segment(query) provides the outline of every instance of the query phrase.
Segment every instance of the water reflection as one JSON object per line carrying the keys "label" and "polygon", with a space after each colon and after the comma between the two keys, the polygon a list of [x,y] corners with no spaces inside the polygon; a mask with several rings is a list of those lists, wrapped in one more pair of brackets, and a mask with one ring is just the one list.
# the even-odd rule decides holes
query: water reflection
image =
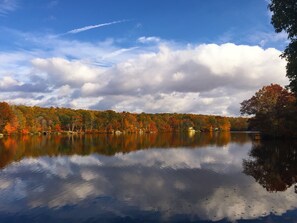
{"label": "water reflection", "polygon": [[209,146],[225,146],[231,142],[243,144],[249,142],[249,137],[245,134],[230,134],[230,132],[221,132],[223,133],[205,134],[196,134],[195,137],[190,137],[186,134],[147,134],[139,135],[135,134],[115,136],[116,135],[80,135],[64,136],[60,135],[38,136],[31,136],[11,137],[0,139],[0,168],[4,167],[11,162],[20,160],[26,157],[53,156],[64,155],[86,155],[96,153],[107,155],[113,155],[119,152],[124,153],[143,149],[156,148],[170,148],[189,147],[193,148]]}
{"label": "water reflection", "polygon": [[[2,147],[3,152],[12,150],[12,159],[19,162],[6,163],[0,173],[0,222],[181,222],[210,222],[214,221],[227,222],[255,221],[260,222],[295,222],[297,203],[297,197],[294,193],[294,187],[287,186],[287,190],[279,193],[270,193],[254,180],[253,176],[248,176],[243,173],[248,165],[242,165],[243,159],[247,163],[256,160],[253,155],[254,147],[251,153],[252,142],[247,134],[226,134],[227,135],[196,135],[190,138],[183,136],[166,136],[165,140],[156,135],[147,135],[142,138],[126,139],[122,137],[113,138],[109,136],[72,138],[62,137],[31,138],[18,142],[17,139],[7,147]],[[19,153],[16,145],[23,144]],[[138,142],[131,150],[129,145]],[[28,145],[35,146],[31,150]]]}
{"label": "water reflection", "polygon": [[250,158],[243,162],[244,169],[244,173],[253,176],[257,182],[258,182],[268,191],[274,192],[275,191],[285,191],[297,182],[297,141],[265,141],[261,143],[254,143],[252,148],[250,152]]}

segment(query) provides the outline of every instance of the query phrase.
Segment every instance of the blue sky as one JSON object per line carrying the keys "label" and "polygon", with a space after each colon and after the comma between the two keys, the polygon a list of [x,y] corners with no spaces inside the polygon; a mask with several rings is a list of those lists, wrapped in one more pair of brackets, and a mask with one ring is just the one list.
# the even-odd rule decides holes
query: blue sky
{"label": "blue sky", "polygon": [[285,33],[276,34],[270,23],[270,14],[267,8],[268,2],[264,0],[186,0],[162,0],[144,1],[128,0],[122,1],[108,0],[86,1],[54,0],[50,1],[0,0],[0,87],[0,99],[11,103],[46,106],[63,106],[76,108],[113,109],[119,111],[144,112],[185,112],[230,115],[238,115],[240,101],[249,97],[261,86],[272,83],[287,84],[285,73],[285,61],[280,59],[279,55],[287,43]]}
{"label": "blue sky", "polygon": [[[201,0],[161,0],[145,1],[129,0],[123,1],[113,0],[97,1],[43,0],[35,1],[13,0],[2,0],[3,4],[10,4],[4,2],[14,2],[13,9],[5,11],[0,18],[2,28],[7,28],[23,32],[44,35],[51,35],[61,34],[74,29],[91,25],[101,24],[116,21],[125,21],[125,22],[83,32],[76,35],[72,35],[62,36],[66,39],[74,39],[84,41],[103,41],[108,38],[113,38],[122,40],[121,44],[125,46],[135,43],[135,40],[141,36],[157,36],[163,39],[186,43],[223,43],[229,41],[239,44],[260,44],[251,36],[274,32],[273,28],[270,24],[269,14],[267,8],[267,2],[264,0],[228,0],[224,1],[212,0],[205,1]],[[1,37],[3,42],[6,46],[15,47],[15,43],[10,41],[10,35]],[[268,43],[269,46],[274,46],[282,49],[282,43]]]}

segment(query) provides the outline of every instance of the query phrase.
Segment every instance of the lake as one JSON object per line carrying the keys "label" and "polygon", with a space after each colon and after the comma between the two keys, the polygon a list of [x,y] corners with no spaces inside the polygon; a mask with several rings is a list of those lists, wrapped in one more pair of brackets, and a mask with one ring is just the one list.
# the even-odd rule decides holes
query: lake
{"label": "lake", "polygon": [[269,141],[263,142],[255,140],[252,133],[239,133],[219,132],[210,134],[203,133],[190,135],[186,134],[100,135],[84,135],[64,136],[60,135],[5,137],[0,140],[0,222],[41,222],[70,223],[81,222],[274,222],[296,222],[297,216],[297,141]]}

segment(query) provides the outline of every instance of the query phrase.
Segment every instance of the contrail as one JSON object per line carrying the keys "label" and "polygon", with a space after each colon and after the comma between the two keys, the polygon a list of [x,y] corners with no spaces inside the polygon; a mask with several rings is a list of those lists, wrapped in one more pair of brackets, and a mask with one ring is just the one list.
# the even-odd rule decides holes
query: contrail
{"label": "contrail", "polygon": [[94,25],[87,26],[80,28],[74,29],[67,32],[64,34],[74,34],[86,31],[92,29],[98,28],[100,27],[107,26],[120,23],[126,22],[128,20],[118,20],[120,21],[115,21],[107,23],[105,23]]}

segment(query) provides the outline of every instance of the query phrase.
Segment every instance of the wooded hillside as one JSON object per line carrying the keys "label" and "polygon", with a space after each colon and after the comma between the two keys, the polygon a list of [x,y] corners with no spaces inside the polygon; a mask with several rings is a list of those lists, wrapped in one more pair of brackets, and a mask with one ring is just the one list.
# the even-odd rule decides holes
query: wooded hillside
{"label": "wooded hillside", "polygon": [[47,133],[54,132],[90,133],[113,133],[117,134],[124,133],[139,133],[162,132],[187,131],[190,129],[197,131],[218,131],[247,130],[247,119],[238,117],[237,118],[216,116],[191,114],[164,113],[160,114],[150,114],[142,113],[138,114],[126,112],[117,113],[117,112],[110,110],[105,111],[83,110],[82,109],[76,110],[68,108],[44,108],[36,106],[32,107],[21,105],[10,105],[5,102],[0,102],[0,133],[9,134]]}

